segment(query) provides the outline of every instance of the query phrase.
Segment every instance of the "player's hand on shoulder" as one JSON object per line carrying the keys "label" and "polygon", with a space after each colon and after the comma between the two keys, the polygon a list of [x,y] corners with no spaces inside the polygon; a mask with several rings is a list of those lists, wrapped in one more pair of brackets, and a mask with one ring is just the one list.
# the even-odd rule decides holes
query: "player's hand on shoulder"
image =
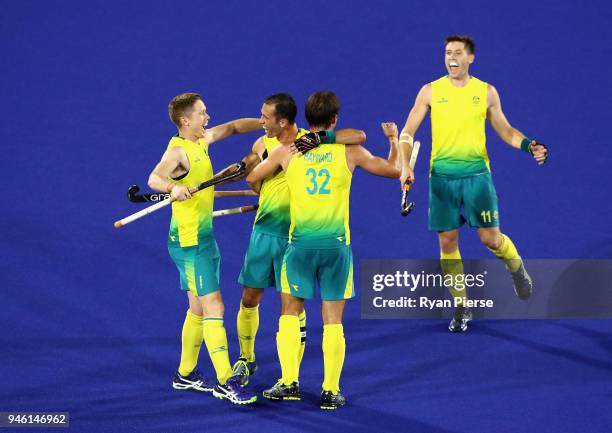
{"label": "player's hand on shoulder", "polygon": [[191,194],[188,187],[187,189],[187,187],[183,185],[175,184],[172,188],[170,192],[172,198],[177,201],[183,201],[188,199],[191,198]]}
{"label": "player's hand on shoulder", "polygon": [[381,126],[386,137],[390,138],[397,138],[398,134],[398,130],[397,126],[395,122],[382,122]]}
{"label": "player's hand on shoulder", "polygon": [[[315,132],[310,132],[306,134],[295,140],[295,141],[289,150],[294,153],[300,152],[300,153],[304,154],[320,145],[322,141],[320,136],[321,135]],[[296,149],[292,151],[293,146]]]}
{"label": "player's hand on shoulder", "polygon": [[532,139],[530,146],[530,152],[539,165],[544,164],[548,158],[548,150],[546,145],[542,143],[539,143]]}

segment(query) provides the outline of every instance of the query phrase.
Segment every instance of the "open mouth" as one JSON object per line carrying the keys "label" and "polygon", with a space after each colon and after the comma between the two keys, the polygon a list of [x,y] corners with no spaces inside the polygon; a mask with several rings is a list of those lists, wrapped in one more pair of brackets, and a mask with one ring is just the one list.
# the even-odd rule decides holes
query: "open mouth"
{"label": "open mouth", "polygon": [[459,66],[457,62],[456,61],[452,61],[448,63],[448,67],[452,70],[457,70]]}

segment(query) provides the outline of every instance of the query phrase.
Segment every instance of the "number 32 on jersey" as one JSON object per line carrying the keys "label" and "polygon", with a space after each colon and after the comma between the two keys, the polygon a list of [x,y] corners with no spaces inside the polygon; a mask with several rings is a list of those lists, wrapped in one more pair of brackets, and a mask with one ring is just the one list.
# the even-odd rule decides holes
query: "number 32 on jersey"
{"label": "number 32 on jersey", "polygon": [[321,195],[326,194],[330,194],[332,190],[328,189],[328,185],[330,178],[330,172],[326,169],[321,169],[317,172],[314,168],[309,168],[306,172],[309,182],[310,182],[306,189],[307,193],[311,195],[319,194]]}

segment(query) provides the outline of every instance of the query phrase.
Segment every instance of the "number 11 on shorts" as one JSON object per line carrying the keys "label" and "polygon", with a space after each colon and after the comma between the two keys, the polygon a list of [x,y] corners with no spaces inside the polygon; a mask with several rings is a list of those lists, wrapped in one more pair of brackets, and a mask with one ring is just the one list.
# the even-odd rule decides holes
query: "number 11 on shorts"
{"label": "number 11 on shorts", "polygon": [[[489,210],[483,210],[480,214],[482,218],[483,223],[491,223],[492,219],[491,218],[491,211]],[[493,218],[496,219],[498,219],[498,213],[496,210],[493,214]]]}

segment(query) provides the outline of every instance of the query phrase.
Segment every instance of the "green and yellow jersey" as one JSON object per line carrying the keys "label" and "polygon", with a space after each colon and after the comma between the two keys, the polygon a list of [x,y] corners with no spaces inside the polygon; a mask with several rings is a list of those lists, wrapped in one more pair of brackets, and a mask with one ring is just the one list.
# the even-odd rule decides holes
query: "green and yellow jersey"
{"label": "green and yellow jersey", "polygon": [[289,243],[299,246],[314,248],[327,248],[350,244],[349,213],[349,201],[352,173],[348,168],[345,151],[345,146],[341,144],[324,144],[305,154],[292,157],[286,169],[286,179],[290,194],[290,209],[291,223],[289,231]]}
{"label": "green and yellow jersey", "polygon": [[431,83],[431,116],[432,134],[431,173],[449,176],[468,176],[490,170],[488,154],[486,148],[485,125],[487,110],[487,83],[472,76],[465,87],[454,87],[449,78],[445,76]]}
{"label": "green and yellow jersey", "polygon": [[[214,187],[209,187],[194,194],[191,199],[183,201],[176,201],[172,203],[172,215],[169,232],[168,243],[175,246],[186,247],[194,246],[199,244],[199,240],[212,234],[212,216],[214,196]],[[171,179],[172,181],[190,188],[212,178],[213,172],[211,161],[208,152],[208,145],[202,138],[195,142],[174,135],[168,145],[168,149],[175,147],[181,147],[186,153],[190,166],[189,171],[185,176],[178,179]]]}
{"label": "green and yellow jersey", "polygon": [[[287,237],[289,232],[290,220],[289,190],[287,186],[285,171],[279,170],[278,172],[264,179],[259,194],[259,207],[254,222],[254,230],[267,234],[278,236]],[[272,137],[262,136],[267,154],[270,155],[275,148],[281,144],[276,137]],[[298,130],[297,139],[309,131],[302,129]]]}

